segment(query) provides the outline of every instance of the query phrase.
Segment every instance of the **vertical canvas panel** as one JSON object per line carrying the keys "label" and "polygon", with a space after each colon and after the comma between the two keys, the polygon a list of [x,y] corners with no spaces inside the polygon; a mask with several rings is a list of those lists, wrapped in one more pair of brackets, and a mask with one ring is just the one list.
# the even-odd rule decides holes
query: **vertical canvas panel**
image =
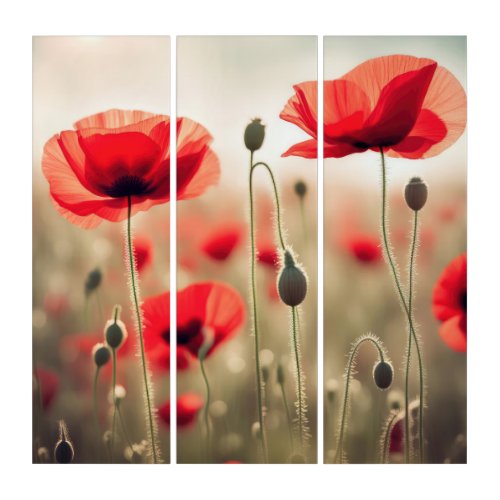
{"label": "vertical canvas panel", "polygon": [[[168,291],[169,163],[168,135],[170,92],[170,42],[168,37],[35,37],[33,44],[33,462],[119,463],[134,462],[164,462],[169,460],[169,435],[165,409],[168,401],[167,365],[168,355],[157,340],[161,335],[150,321],[146,309],[137,323],[137,304]],[[168,299],[156,307],[168,313]],[[143,359],[146,363],[147,391],[144,376]]]}
{"label": "vertical canvas panel", "polygon": [[[316,462],[316,254],[316,196],[317,148],[315,139],[317,126],[317,37],[181,37],[177,39],[178,181],[177,227],[177,312],[178,463],[259,463]],[[308,140],[305,154],[293,146]],[[280,211],[278,219],[274,187],[278,195]]]}
{"label": "vertical canvas panel", "polygon": [[[466,222],[466,37],[325,37],[324,44],[325,181],[324,316],[325,418],[324,446],[326,462],[383,463],[426,462],[466,462],[466,322],[467,301],[466,258],[467,243]],[[412,363],[408,366],[409,345]]]}

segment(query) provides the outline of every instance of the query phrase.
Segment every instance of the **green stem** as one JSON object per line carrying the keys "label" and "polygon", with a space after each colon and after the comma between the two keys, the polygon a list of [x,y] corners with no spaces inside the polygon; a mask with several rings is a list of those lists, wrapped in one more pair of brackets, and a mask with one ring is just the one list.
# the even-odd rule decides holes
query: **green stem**
{"label": "green stem", "polygon": [[392,431],[393,425],[395,420],[398,415],[398,411],[394,411],[392,416],[389,417],[389,421],[387,422],[386,427],[384,434],[384,438],[382,443],[381,458],[381,463],[384,464],[388,463],[388,455],[390,440],[390,435]]}
{"label": "green stem", "polygon": [[211,459],[211,452],[210,454],[211,447],[211,443],[210,426],[209,417],[210,395],[210,387],[204,364],[204,360],[200,358],[200,366],[206,389],[206,399],[204,409],[204,420],[206,431],[206,452],[207,462],[210,463]]}
{"label": "green stem", "polygon": [[128,253],[130,273],[130,283],[134,305],[137,329],[139,340],[141,362],[143,377],[144,391],[144,395],[147,408],[147,423],[153,461],[155,464],[159,462],[160,458],[156,443],[156,427],[153,414],[152,399],[152,390],[150,383],[145,352],[142,324],[142,319],[139,302],[138,294],[138,286],[136,278],[135,261],[133,249],[133,243],[131,225],[131,215],[132,203],[131,196],[128,196],[127,238]]}
{"label": "green stem", "polygon": [[268,463],[268,457],[266,435],[264,425],[262,398],[262,389],[263,391],[261,375],[259,337],[256,288],[256,249],[255,240],[254,217],[253,184],[252,180],[253,174],[253,152],[251,152],[250,157],[249,188],[250,216],[250,229],[251,251],[251,285],[252,307],[252,316],[255,350],[256,374],[257,394],[258,414],[261,440],[264,462]]}
{"label": "green stem", "polygon": [[351,350],[347,367],[345,378],[345,387],[342,408],[341,419],[337,449],[335,456],[335,463],[343,463],[343,443],[347,418],[347,412],[349,404],[349,391],[352,374],[352,370],[354,366],[354,362],[359,348],[365,341],[373,344],[377,350],[379,355],[380,361],[384,363],[384,353],[382,348],[379,344],[380,341],[370,336],[364,336],[355,341]]}
{"label": "green stem", "polygon": [[292,339],[296,368],[296,379],[298,403],[297,411],[299,430],[299,440],[301,448],[303,449],[304,443],[304,423],[303,421],[304,417],[303,398],[302,375],[302,371],[300,359],[300,350],[297,329],[296,313],[297,315],[296,307],[292,307]]}
{"label": "green stem", "polygon": [[118,403],[117,407],[117,411],[121,427],[125,438],[131,450],[134,451],[133,449],[133,445],[126,430],[126,428],[122,414],[120,406]]}
{"label": "green stem", "polygon": [[285,390],[284,383],[280,383],[281,392],[285,411],[287,420],[287,424],[289,435],[290,444],[291,450],[291,454],[295,453],[294,452],[293,430],[291,417],[289,411],[288,402]]}
{"label": "green stem", "polygon": [[94,373],[93,390],[93,402],[94,414],[96,425],[97,431],[100,436],[99,414],[98,416],[98,403],[97,392],[98,378],[100,371],[100,367],[96,365],[95,375]]}
{"label": "green stem", "polygon": [[111,460],[113,460],[114,454],[115,428],[116,430],[116,414],[117,410],[116,395],[116,349],[112,348],[112,386],[113,406],[113,410],[112,429],[110,450],[111,456]]}
{"label": "green stem", "polygon": [[[400,303],[407,317],[410,333],[416,346],[419,369],[420,396],[419,407],[419,416],[420,424],[419,428],[422,429],[422,434],[419,436],[420,440],[420,453],[421,461],[423,461],[424,444],[423,440],[423,412],[424,400],[423,365],[419,341],[413,324],[413,320],[403,294],[402,288],[389,241],[387,226],[388,217],[387,212],[387,184],[385,158],[382,146],[380,149],[382,164],[382,231],[384,247],[386,258],[392,273]],[[405,462],[409,463],[410,456],[409,441],[409,436],[405,431]],[[407,409],[405,407],[405,419],[409,418]],[[412,345],[410,340],[409,345]]]}

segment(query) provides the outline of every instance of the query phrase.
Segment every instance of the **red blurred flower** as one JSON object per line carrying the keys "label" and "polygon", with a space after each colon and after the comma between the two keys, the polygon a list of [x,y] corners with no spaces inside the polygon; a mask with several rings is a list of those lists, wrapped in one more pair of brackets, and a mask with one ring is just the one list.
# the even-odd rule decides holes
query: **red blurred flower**
{"label": "red blurred flower", "polygon": [[35,371],[36,379],[39,386],[42,408],[47,411],[51,406],[58,392],[59,388],[59,378],[58,374],[54,371],[50,369],[41,368],[37,368]]}
{"label": "red blurred flower", "polygon": [[[191,285],[177,293],[177,366],[180,370],[188,368],[191,361],[198,357],[198,352],[208,334],[213,335],[213,342],[207,357],[223,342],[231,338],[242,325],[245,318],[245,305],[238,292],[228,285],[220,282],[206,282]],[[155,367],[159,369],[169,370],[170,335],[169,292],[146,299],[143,304],[144,322],[144,336],[146,350]]]}
{"label": "red blurred flower", "polygon": [[153,243],[149,237],[143,236],[135,236],[133,242],[134,254],[136,262],[136,266],[138,271],[139,272],[143,271],[148,265],[150,265],[153,259]]}
{"label": "red blurred flower", "polygon": [[[152,206],[169,201],[170,177],[170,120],[168,116],[153,114],[141,111],[128,111],[113,109],[82,119],[74,124],[75,130],[68,130],[55,135],[46,143],[42,160],[43,172],[49,183],[51,197],[58,212],[74,224],[86,228],[94,228],[104,220],[116,222],[127,219],[129,198],[132,204],[132,214],[147,210]],[[207,187],[217,182],[219,175],[219,165],[216,155],[208,148],[212,138],[202,126],[186,118],[178,118],[177,123],[177,137],[178,199],[192,198],[203,193]]]}
{"label": "red blurred flower", "polygon": [[209,257],[218,261],[224,261],[229,257],[242,240],[244,231],[244,227],[242,224],[232,223],[222,225],[213,229],[209,235],[201,242],[200,249]]}
{"label": "red blurred flower", "polygon": [[440,336],[447,345],[452,349],[459,352],[465,352],[467,347],[467,257],[465,252],[452,260],[441,274],[433,290],[432,307],[434,314],[442,323],[439,329]]}
{"label": "red blurred flower", "polygon": [[381,261],[382,255],[379,238],[368,234],[360,233],[352,233],[345,237],[344,238],[343,245],[349,254],[359,262],[363,264],[375,264]]}
{"label": "red blurred flower", "polygon": [[271,267],[275,269],[279,268],[279,255],[276,246],[272,243],[262,243],[258,244],[257,253],[257,261],[263,264]]}
{"label": "red blurred flower", "polygon": [[[464,131],[466,120],[466,97],[462,86],[452,74],[432,60],[403,55],[391,55],[368,60],[359,65],[339,79],[324,82],[324,158],[337,158],[371,149],[378,152],[381,146],[388,156],[415,159],[435,156],[453,144]],[[317,98],[317,82],[307,82],[294,86],[296,94],[289,100],[279,117],[299,126],[314,138],[292,146],[283,156],[295,155],[310,158],[316,158]]]}
{"label": "red blurred flower", "polygon": [[[194,393],[189,392],[179,396],[177,399],[177,427],[188,427],[194,423],[198,412],[204,405],[202,398]],[[161,419],[166,425],[170,426],[170,400],[159,408],[159,415]]]}

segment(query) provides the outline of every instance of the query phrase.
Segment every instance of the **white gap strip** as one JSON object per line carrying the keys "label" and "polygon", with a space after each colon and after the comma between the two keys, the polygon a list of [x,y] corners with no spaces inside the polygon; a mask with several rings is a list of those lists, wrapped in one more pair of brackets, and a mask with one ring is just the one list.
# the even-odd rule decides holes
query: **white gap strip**
{"label": "white gap strip", "polygon": [[318,204],[317,211],[317,232],[318,236],[317,241],[317,295],[318,299],[317,304],[317,368],[318,372],[317,391],[317,458],[318,464],[324,464],[324,350],[324,338],[323,334],[324,328],[324,289],[323,285],[324,281],[323,249],[324,241],[324,178],[323,145],[323,118],[324,114],[323,105],[323,90],[324,70],[323,43],[324,38],[321,34],[318,38],[318,48],[317,53],[318,61],[317,65],[318,89],[318,114],[317,118],[318,128],[317,134],[318,138],[318,152],[317,156],[318,160],[317,165],[318,170],[317,181],[317,200]]}
{"label": "white gap strip", "polygon": [[169,271],[170,303],[170,422],[170,464],[177,464],[177,425],[176,421],[177,381],[177,358],[176,354],[177,348],[177,318],[176,314],[177,298],[176,292],[177,288],[177,254],[176,250],[177,238],[176,224],[177,218],[176,211],[177,175],[177,163],[176,136],[177,138],[176,79],[177,70],[176,63],[176,35],[171,35],[170,40],[170,159],[170,265]]}

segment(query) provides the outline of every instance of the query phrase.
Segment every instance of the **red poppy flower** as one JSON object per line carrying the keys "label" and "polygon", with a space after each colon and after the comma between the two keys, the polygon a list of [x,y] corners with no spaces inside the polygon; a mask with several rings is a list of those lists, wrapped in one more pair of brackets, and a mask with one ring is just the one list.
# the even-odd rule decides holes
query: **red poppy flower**
{"label": "red poppy flower", "polygon": [[[189,392],[179,396],[177,399],[177,427],[189,427],[195,422],[198,411],[205,405],[201,397],[194,393]],[[159,415],[161,419],[166,425],[170,426],[170,401],[167,401],[159,410]]]}
{"label": "red poppy flower", "polygon": [[[245,308],[244,303],[238,292],[228,285],[220,282],[206,282],[191,285],[177,293],[177,367],[181,370],[189,367],[190,362],[198,357],[198,352],[204,341],[208,332],[213,336],[213,342],[207,357],[223,342],[231,338],[242,325],[245,318]],[[169,369],[170,337],[169,291],[160,295],[146,299],[143,305],[145,346],[149,356],[155,366],[160,369]]]}
{"label": "red poppy flower", "polygon": [[35,371],[36,377],[39,385],[39,389],[41,394],[41,398],[42,408],[45,410],[49,410],[58,392],[59,388],[59,378],[58,374],[54,371],[49,369],[41,368],[37,368]]}
{"label": "red poppy flower", "polygon": [[[114,109],[82,119],[74,124],[75,130],[68,130],[55,135],[46,143],[42,160],[43,172],[49,183],[51,197],[58,212],[74,224],[86,228],[94,228],[104,220],[116,222],[127,219],[129,198],[132,204],[132,214],[147,210],[152,206],[169,201],[170,177],[170,120],[168,116],[153,114],[141,111],[127,111]],[[177,137],[178,199],[186,199],[200,195],[211,185],[218,181],[219,165],[216,155],[208,148],[212,138],[202,126],[186,118],[177,118]]]}
{"label": "red poppy flower", "polygon": [[272,243],[262,243],[258,244],[257,255],[257,261],[262,264],[269,266],[276,269],[279,267],[279,257],[278,252],[276,246]]}
{"label": "red poppy flower", "polygon": [[441,274],[433,290],[432,307],[434,314],[442,323],[439,329],[440,336],[445,343],[452,349],[459,352],[465,352],[467,347],[467,259],[466,252],[452,260]]}
{"label": "red poppy flower", "polygon": [[150,238],[143,236],[135,236],[133,242],[134,254],[136,262],[136,265],[138,272],[142,272],[148,265],[150,265],[153,259],[153,243]]}
{"label": "red poppy flower", "polygon": [[209,257],[218,261],[224,261],[229,257],[241,241],[243,237],[244,227],[240,224],[225,224],[215,228],[201,244],[200,247],[202,251]]}
{"label": "red poppy flower", "polygon": [[362,264],[375,264],[381,261],[382,255],[379,238],[368,234],[358,233],[354,233],[345,237],[344,240],[343,245],[350,255]]}
{"label": "red poppy flower", "polygon": [[[466,97],[462,86],[452,74],[432,60],[403,55],[392,55],[371,59],[362,63],[339,79],[324,82],[324,158],[337,158],[371,149],[378,152],[381,147],[388,156],[415,159],[435,156],[451,146],[462,134],[466,121]],[[316,158],[317,99],[316,94],[316,82],[305,82],[294,87],[296,94],[289,100],[280,117],[297,125],[312,136],[311,140],[292,146],[283,156],[291,155]]]}

